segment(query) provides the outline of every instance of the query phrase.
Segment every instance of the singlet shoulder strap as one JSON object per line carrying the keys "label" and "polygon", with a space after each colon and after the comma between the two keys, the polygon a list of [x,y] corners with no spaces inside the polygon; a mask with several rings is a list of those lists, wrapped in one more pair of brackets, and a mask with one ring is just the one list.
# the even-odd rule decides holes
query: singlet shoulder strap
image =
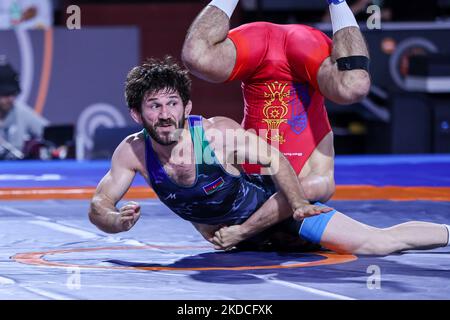
{"label": "singlet shoulder strap", "polygon": [[202,117],[203,116],[197,115],[191,115],[187,117],[190,125],[190,128],[199,127],[203,128]]}
{"label": "singlet shoulder strap", "polygon": [[190,115],[188,118],[189,123],[189,127],[193,142],[196,162],[198,164],[206,163],[207,164],[213,164],[218,162],[213,151],[210,146],[205,134],[203,127],[203,117],[198,115]]}
{"label": "singlet shoulder strap", "polygon": [[201,164],[203,160],[203,147],[204,133],[203,128],[202,117],[198,115],[190,115],[189,117],[188,115],[189,128],[194,148],[194,151],[196,164]]}

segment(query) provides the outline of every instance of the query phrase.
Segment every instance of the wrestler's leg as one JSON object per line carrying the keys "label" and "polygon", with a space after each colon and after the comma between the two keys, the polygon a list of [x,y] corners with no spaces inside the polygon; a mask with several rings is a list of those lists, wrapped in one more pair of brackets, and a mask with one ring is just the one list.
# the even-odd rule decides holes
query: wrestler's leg
{"label": "wrestler's leg", "polygon": [[[329,38],[320,31],[312,28],[300,25],[291,25],[287,30],[285,51],[292,73],[298,79],[306,81],[316,89],[318,88],[317,79],[317,73],[323,61],[330,55],[331,49],[331,42]],[[334,158],[333,133],[330,131],[320,142],[310,156],[300,172],[299,177],[308,200],[314,202],[316,201],[325,202],[329,200],[335,192],[334,173]],[[320,111],[321,106],[317,105],[313,108],[319,108],[313,111],[316,115],[309,119],[313,137],[324,132],[324,122],[329,126],[326,111]],[[315,139],[306,144],[316,144]],[[301,168],[293,166],[297,171]]]}
{"label": "wrestler's leg", "polygon": [[368,94],[370,87],[370,77],[368,72],[362,69],[342,70],[338,67],[337,59],[346,58],[353,56],[360,56],[369,57],[368,49],[363,36],[360,30],[352,12],[345,1],[329,1],[330,5],[330,10],[333,28],[333,48],[331,56],[325,60],[319,70],[318,77],[318,81],[321,92],[329,99],[340,104],[350,104],[360,101]]}
{"label": "wrestler's leg", "polygon": [[[334,171],[334,160],[333,133],[329,132],[322,140],[316,148],[308,160],[300,173],[299,178],[302,186],[307,198],[311,203],[317,201],[324,202],[328,201],[335,192]],[[276,192],[244,223],[241,226],[241,240],[251,237],[285,219],[292,217],[293,213],[291,208],[285,196],[280,192]]]}
{"label": "wrestler's leg", "polygon": [[358,28],[347,28],[338,32],[333,39],[333,52],[331,56],[324,60],[318,72],[317,78],[319,87],[322,94],[330,100],[338,104],[352,104],[361,101],[369,92],[371,83],[369,73],[364,70],[356,70],[342,71],[338,69],[336,60],[343,57],[358,55],[367,56],[365,43]]}
{"label": "wrestler's leg", "polygon": [[313,152],[299,174],[299,179],[307,198],[310,202],[314,202],[318,201],[324,203],[328,201],[333,195],[335,191],[334,168],[334,157],[333,134],[331,131],[322,140]]}
{"label": "wrestler's leg", "polygon": [[[366,255],[385,255],[406,250],[417,249],[429,249],[448,245],[448,231],[445,225],[425,222],[413,221],[404,223],[388,228],[378,228],[367,225],[357,221],[339,212],[327,214],[311,218],[305,219],[302,228],[315,229],[311,227],[314,223],[304,225],[306,220],[312,221],[320,219],[327,216],[331,216],[320,238],[320,244],[329,249],[339,253],[350,253]],[[301,234],[307,230],[301,230]]]}
{"label": "wrestler's leg", "polygon": [[191,73],[207,81],[220,83],[226,81],[232,73],[236,59],[236,49],[232,41],[227,37],[229,30],[229,17],[220,9],[215,6],[208,5],[204,8],[191,25],[187,33],[182,50],[182,60]]}

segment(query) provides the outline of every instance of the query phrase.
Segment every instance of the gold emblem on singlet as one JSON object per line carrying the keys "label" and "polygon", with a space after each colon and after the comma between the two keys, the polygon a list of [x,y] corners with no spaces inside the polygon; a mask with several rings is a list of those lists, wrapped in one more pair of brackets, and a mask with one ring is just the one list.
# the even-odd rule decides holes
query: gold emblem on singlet
{"label": "gold emblem on singlet", "polygon": [[288,112],[288,105],[289,91],[285,92],[288,83],[281,83],[276,81],[269,84],[265,84],[268,89],[268,92],[264,92],[264,97],[265,99],[264,104],[263,113],[265,117],[262,121],[268,124],[268,132],[266,133],[266,137],[268,140],[275,141],[279,143],[284,143],[285,139],[282,133],[279,133],[279,128],[281,124],[287,122],[287,118],[285,118]]}

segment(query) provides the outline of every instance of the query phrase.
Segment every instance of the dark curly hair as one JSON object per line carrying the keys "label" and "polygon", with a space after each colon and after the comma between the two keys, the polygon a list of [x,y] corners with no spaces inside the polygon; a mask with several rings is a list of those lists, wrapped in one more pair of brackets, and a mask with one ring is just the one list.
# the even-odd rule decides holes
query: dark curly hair
{"label": "dark curly hair", "polygon": [[127,104],[130,109],[135,109],[141,112],[141,105],[146,94],[152,94],[162,90],[169,92],[177,92],[180,96],[184,106],[190,101],[191,81],[188,71],[184,69],[170,56],[166,56],[161,60],[152,58],[145,61],[142,65],[134,67],[128,74],[125,84],[125,97]]}

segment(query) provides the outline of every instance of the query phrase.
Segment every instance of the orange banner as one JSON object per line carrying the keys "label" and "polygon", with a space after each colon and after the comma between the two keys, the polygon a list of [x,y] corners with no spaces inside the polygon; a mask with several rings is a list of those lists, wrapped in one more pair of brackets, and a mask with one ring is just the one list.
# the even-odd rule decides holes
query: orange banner
{"label": "orange banner", "polygon": [[[450,201],[450,187],[408,187],[390,186],[380,187],[364,185],[350,185],[346,186],[338,186],[335,194],[332,200],[384,200],[407,201],[421,200],[436,201]],[[78,188],[72,187],[55,187],[53,188],[0,188],[0,200],[34,200],[57,199],[89,199],[94,195],[95,187],[82,187]],[[150,187],[134,187],[129,190],[125,196],[126,199],[142,199],[157,198],[155,193]]]}

